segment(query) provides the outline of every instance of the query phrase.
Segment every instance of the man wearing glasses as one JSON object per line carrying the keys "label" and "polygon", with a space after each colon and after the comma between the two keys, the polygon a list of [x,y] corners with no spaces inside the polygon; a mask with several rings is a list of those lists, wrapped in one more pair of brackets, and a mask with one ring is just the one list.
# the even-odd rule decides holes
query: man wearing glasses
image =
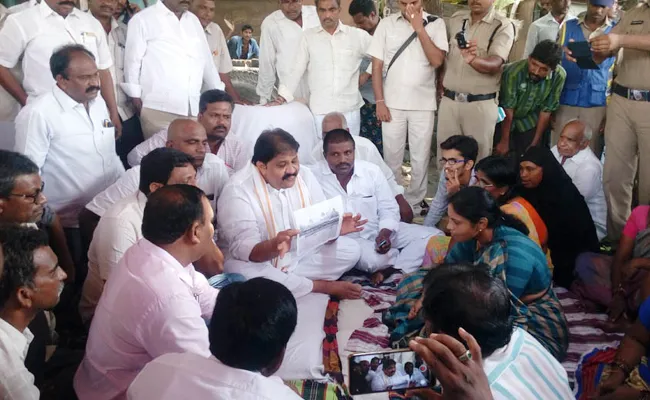
{"label": "man wearing glasses", "polygon": [[473,185],[477,182],[474,171],[474,167],[478,154],[478,142],[471,136],[455,135],[450,137],[440,144],[441,149],[440,168],[442,170],[437,190],[424,221],[423,225],[433,227],[438,225],[443,216],[446,214],[449,196],[457,192],[463,187]]}

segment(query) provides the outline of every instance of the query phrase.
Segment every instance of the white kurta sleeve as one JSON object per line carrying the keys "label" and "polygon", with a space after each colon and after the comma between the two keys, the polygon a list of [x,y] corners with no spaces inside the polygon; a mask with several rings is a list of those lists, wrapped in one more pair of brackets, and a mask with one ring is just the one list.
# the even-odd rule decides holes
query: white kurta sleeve
{"label": "white kurta sleeve", "polygon": [[147,49],[147,44],[145,24],[142,17],[136,14],[129,22],[127,33],[127,37],[124,56],[124,83],[120,83],[121,87],[127,96],[134,98],[140,98],[142,94],[142,89],[140,83],[140,77],[143,59]]}
{"label": "white kurta sleeve", "polygon": [[287,79],[283,82],[281,82],[277,93],[284,98],[288,103],[294,100],[293,94],[294,94],[309,64],[310,56],[307,35],[305,34],[302,38],[299,48],[297,52],[293,68],[291,73]]}
{"label": "white kurta sleeve", "polygon": [[271,100],[272,93],[276,82],[276,53],[275,44],[272,37],[273,28],[271,20],[266,20],[262,22],[261,31],[260,51],[258,80],[256,89],[256,93],[260,96],[260,104],[265,104]]}
{"label": "white kurta sleeve", "polygon": [[217,221],[220,235],[222,235],[228,244],[228,250],[231,256],[238,260],[249,262],[251,252],[255,246],[265,240],[260,232],[256,215],[252,205],[249,201],[248,196],[244,193],[244,189],[234,184],[228,184],[224,189],[218,201],[217,210]]}
{"label": "white kurta sleeve", "polygon": [[109,208],[118,201],[134,193],[139,190],[140,172],[140,168],[131,168],[122,175],[117,181],[102,192],[95,196],[91,202],[86,205],[86,208],[101,217],[106,211]]}
{"label": "white kurta sleeve", "polygon": [[28,106],[20,112],[16,118],[15,123],[16,132],[15,137],[14,151],[21,153],[27,156],[38,166],[39,170],[42,169],[49,151],[51,136],[50,129],[43,115],[32,106]]}
{"label": "white kurta sleeve", "polygon": [[12,68],[17,64],[25,49],[27,43],[23,31],[19,26],[14,15],[8,15],[0,29],[0,43],[3,43],[0,47],[0,65],[7,68]]}

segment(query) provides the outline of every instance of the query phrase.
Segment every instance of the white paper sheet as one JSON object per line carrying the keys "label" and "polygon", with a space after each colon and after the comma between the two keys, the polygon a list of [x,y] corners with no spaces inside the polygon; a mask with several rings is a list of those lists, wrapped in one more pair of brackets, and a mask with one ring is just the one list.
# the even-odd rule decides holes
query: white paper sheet
{"label": "white paper sheet", "polygon": [[298,257],[305,255],[326,243],[337,238],[340,232],[344,210],[343,200],[340,195],[336,197],[301,209],[294,212],[294,220],[296,227],[300,232],[297,236],[295,241],[296,245],[296,250]]}

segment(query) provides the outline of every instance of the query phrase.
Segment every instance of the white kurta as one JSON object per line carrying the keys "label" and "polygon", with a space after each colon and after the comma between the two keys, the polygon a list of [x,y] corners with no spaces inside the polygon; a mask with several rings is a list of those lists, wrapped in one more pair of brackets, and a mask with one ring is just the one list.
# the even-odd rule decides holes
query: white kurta
{"label": "white kurta", "polygon": [[[412,224],[401,223],[398,205],[382,172],[376,165],[358,159],[355,163],[353,176],[347,186],[347,191],[342,187],[335,175],[330,169],[326,161],[322,161],[314,168],[314,172],[327,198],[332,198],[340,195],[344,199],[346,211],[356,214],[361,214],[362,218],[368,220],[362,232],[349,236],[355,239],[361,248],[361,256],[357,267],[367,272],[375,272],[393,266],[407,273],[413,272],[420,268],[428,240],[433,236],[442,235],[441,231],[435,228]],[[376,253],[375,239],[382,229],[388,229],[394,231],[391,236],[392,248],[385,254]]]}
{"label": "white kurta", "polygon": [[[281,10],[277,10],[266,17],[261,26],[261,34],[259,68],[259,74],[256,92],[260,97],[260,101],[262,105],[270,100],[277,80],[285,81],[291,73],[293,68],[293,62],[296,56],[304,30],[319,26],[320,22],[314,6],[302,6],[302,26],[301,26],[285,17]],[[308,99],[309,91],[305,76],[303,76],[297,90],[293,93],[296,99]]]}
{"label": "white kurta", "polygon": [[[271,239],[279,232],[294,228],[293,211],[325,200],[322,190],[312,172],[302,165],[295,185],[289,189],[277,190],[264,182],[255,166],[251,164],[234,175],[224,189],[217,206],[220,239],[224,240],[227,248],[225,266],[226,272],[239,273],[249,279],[262,276],[282,283],[298,298],[311,292],[313,288],[313,280],[337,280],[344,273],[354,267],[360,256],[358,246],[353,240],[346,237],[340,237],[334,242],[320,247],[316,253],[306,255],[298,258],[294,251],[287,253],[283,258],[260,263],[250,262],[250,255],[254,247],[261,242]],[[268,227],[266,221],[273,225]]]}

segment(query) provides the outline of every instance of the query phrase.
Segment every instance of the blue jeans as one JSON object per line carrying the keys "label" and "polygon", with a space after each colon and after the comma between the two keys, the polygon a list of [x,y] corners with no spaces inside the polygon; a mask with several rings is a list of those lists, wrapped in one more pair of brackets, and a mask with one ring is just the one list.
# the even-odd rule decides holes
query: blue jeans
{"label": "blue jeans", "polygon": [[208,279],[208,283],[213,287],[217,289],[222,289],[232,283],[237,282],[243,282],[247,280],[243,275],[235,273],[222,273],[224,274],[219,274],[212,277]]}

